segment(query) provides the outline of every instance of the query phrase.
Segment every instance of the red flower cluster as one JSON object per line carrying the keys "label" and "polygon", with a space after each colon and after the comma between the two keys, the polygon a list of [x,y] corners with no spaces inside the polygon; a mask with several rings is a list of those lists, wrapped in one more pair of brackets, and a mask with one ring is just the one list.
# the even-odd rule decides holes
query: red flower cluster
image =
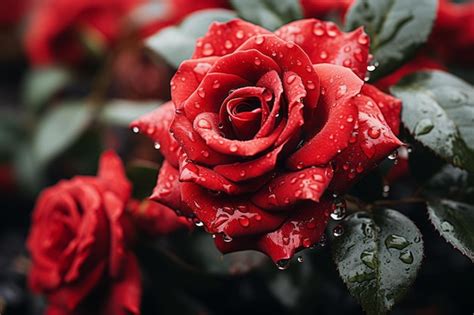
{"label": "red flower cluster", "polygon": [[319,242],[333,205],[332,194],[345,192],[356,180],[402,144],[396,137],[399,129],[401,102],[363,82],[369,57],[369,38],[361,28],[349,33],[342,33],[334,23],[310,19],[291,23],[272,33],[260,27],[240,20],[212,24],[207,34],[197,42],[193,58],[182,63],[171,83],[172,101],[133,123],[134,131],[141,131],[160,144],[165,158],[152,199],[203,223],[207,231],[216,235],[216,244],[222,252],[250,249],[260,250],[278,261],[291,258],[295,251]]}
{"label": "red flower cluster", "polygon": [[[102,156],[97,177],[76,177],[45,190],[40,196],[33,214],[32,226],[27,243],[32,259],[32,266],[29,276],[30,287],[35,291],[47,295],[49,305],[46,314],[50,315],[91,314],[123,315],[140,313],[141,279],[138,263],[130,248],[135,233],[132,223],[138,222],[137,226],[153,235],[166,234],[180,228],[188,226],[171,211],[160,205],[153,206],[149,201],[146,211],[132,211],[133,218],[126,213],[126,208],[130,201],[131,186],[125,175],[123,166],[119,158],[112,152],[106,152]],[[102,301],[98,306],[97,301]]]}
{"label": "red flower cluster", "polygon": [[143,25],[132,25],[131,16],[142,8],[146,9],[148,5],[152,5],[153,1],[143,0],[79,0],[75,1],[61,0],[39,0],[33,8],[33,13],[27,29],[25,40],[28,55],[32,63],[36,65],[48,64],[55,62],[63,62],[75,64],[85,56],[85,48],[84,41],[92,41],[94,45],[99,45],[101,49],[113,46],[121,36],[127,35],[132,31],[136,31],[142,36],[150,35],[163,27],[177,23],[185,16],[194,11],[207,8],[226,6],[227,1],[223,0],[188,1],[168,0],[159,1],[161,13],[155,15]]}

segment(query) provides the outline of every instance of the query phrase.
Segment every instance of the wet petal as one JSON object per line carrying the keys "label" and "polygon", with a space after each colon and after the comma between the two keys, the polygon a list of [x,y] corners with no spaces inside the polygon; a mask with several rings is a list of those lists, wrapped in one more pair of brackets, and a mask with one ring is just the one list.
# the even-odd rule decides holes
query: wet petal
{"label": "wet petal", "polygon": [[365,77],[368,60],[370,42],[370,38],[361,27],[349,33],[341,32],[336,24],[332,22],[325,22],[314,19],[309,19],[305,20],[300,20],[286,25],[277,30],[274,34],[285,40],[291,40],[296,42],[309,56],[313,64],[325,63],[329,63],[346,67],[351,69],[361,78]]}
{"label": "wet petal", "polygon": [[382,92],[375,87],[366,83],[363,88],[361,94],[365,95],[374,100],[377,105],[384,116],[385,120],[392,130],[395,135],[398,135],[400,130],[402,101],[398,99]]}
{"label": "wet petal", "polygon": [[153,141],[160,146],[160,153],[162,153],[165,159],[177,168],[178,162],[177,152],[179,145],[170,132],[170,127],[175,115],[175,110],[172,102],[167,102],[151,112],[142,116],[130,124],[130,128],[138,128],[138,131],[146,135]]}
{"label": "wet petal", "polygon": [[259,34],[269,34],[270,32],[257,25],[238,19],[223,23],[217,22],[212,23],[206,35],[197,41],[196,48],[192,59],[211,56],[223,56],[231,53],[237,49],[244,41],[253,36]]}
{"label": "wet petal", "polygon": [[232,197],[228,198],[224,197],[216,198],[204,189],[193,183],[182,183],[182,196],[183,200],[193,211],[201,222],[202,221],[208,232],[213,233],[222,233],[230,237],[237,237],[241,236],[265,233],[276,229],[285,219],[285,215],[265,212],[248,201],[248,198],[243,198]]}
{"label": "wet petal", "polygon": [[263,209],[285,209],[299,201],[304,200],[311,200],[317,202],[324,193],[332,178],[333,172],[330,167],[324,168],[312,167],[300,171],[283,174],[273,179],[252,197],[252,202]]}
{"label": "wet petal", "polygon": [[357,113],[357,107],[347,100],[359,93],[363,83],[354,73],[343,67],[325,64],[315,65],[315,69],[321,79],[321,86],[322,90],[321,97],[319,104],[312,122],[305,122],[305,127],[311,127],[307,132],[315,135],[311,138],[297,151],[288,159],[287,164],[291,169],[299,169],[310,166],[326,164],[341,150],[347,147],[352,130],[356,121]]}
{"label": "wet petal", "polygon": [[272,147],[286,124],[285,120],[281,121],[279,126],[267,137],[259,138],[243,141],[224,138],[220,133],[218,115],[213,113],[202,113],[194,120],[194,128],[205,141],[210,148],[218,152],[229,155],[244,156],[253,156],[262,152]]}
{"label": "wet petal", "polygon": [[402,144],[402,143],[394,134],[386,122],[379,108],[372,99],[362,95],[353,98],[353,102],[358,107],[358,127],[352,134],[349,147],[335,158],[335,171],[333,180],[330,188],[340,194],[348,190],[357,180],[374,167]]}

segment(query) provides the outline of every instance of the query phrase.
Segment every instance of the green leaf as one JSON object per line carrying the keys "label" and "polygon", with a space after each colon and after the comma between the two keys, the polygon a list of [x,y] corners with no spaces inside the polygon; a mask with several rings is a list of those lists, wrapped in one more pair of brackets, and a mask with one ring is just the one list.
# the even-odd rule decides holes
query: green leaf
{"label": "green leaf", "polygon": [[86,129],[93,117],[94,109],[81,102],[68,102],[59,104],[47,112],[45,114],[40,121],[34,134],[33,143],[33,153],[38,162],[43,165],[61,153],[71,145]]}
{"label": "green leaf", "polygon": [[374,59],[379,65],[371,75],[371,80],[376,80],[393,71],[410,58],[422,44],[426,42],[430,34],[436,14],[437,0],[358,0],[351,7],[346,16],[346,30],[352,30],[360,26],[365,26],[365,30],[369,35],[371,39],[371,52],[374,56]]}
{"label": "green leaf", "polygon": [[148,49],[164,58],[171,66],[178,68],[182,61],[190,58],[194,51],[196,40],[207,32],[208,28],[212,22],[225,22],[237,17],[235,12],[222,9],[214,9],[212,10],[204,10],[190,15],[178,26],[173,26],[165,28],[148,38],[145,44]]}
{"label": "green leaf", "polygon": [[452,200],[444,199],[428,200],[428,214],[431,222],[442,236],[451,244],[462,253],[474,262],[474,206]]}
{"label": "green leaf", "polygon": [[391,88],[392,93],[403,101],[402,122],[415,139],[430,149],[440,157],[458,167],[474,172],[474,88],[467,83],[447,73],[440,71],[429,71],[415,73],[404,78],[395,86]]}
{"label": "green leaf", "polygon": [[49,101],[52,97],[66,86],[72,80],[72,76],[68,70],[60,67],[46,67],[31,70],[26,76],[24,84],[23,101],[30,109],[36,110]]}
{"label": "green leaf", "polygon": [[299,1],[289,0],[231,0],[232,5],[242,18],[249,21],[262,26],[267,29],[274,30],[285,24],[295,20],[301,19],[303,16],[301,7]]}
{"label": "green leaf", "polygon": [[474,203],[474,174],[447,164],[429,180],[425,185],[424,194],[434,197],[441,198],[446,198],[465,201],[463,202]]}
{"label": "green leaf", "polygon": [[412,221],[397,211],[386,209],[380,209],[371,214],[364,212],[358,212],[348,217],[343,223],[345,231],[343,235],[335,239],[333,243],[333,258],[337,266],[339,273],[352,295],[357,299],[368,314],[385,314],[404,294],[415,279],[423,257],[423,244],[420,232]]}
{"label": "green leaf", "polygon": [[160,164],[156,164],[152,162],[144,160],[134,160],[128,163],[126,168],[127,178],[132,182],[133,192],[132,194],[134,198],[141,199],[148,198],[156,185],[157,177],[160,168]]}
{"label": "green leaf", "polygon": [[141,116],[150,112],[157,108],[160,104],[160,102],[156,101],[143,102],[127,100],[115,100],[108,103],[104,106],[100,116],[101,120],[109,124],[126,127],[134,120]]}

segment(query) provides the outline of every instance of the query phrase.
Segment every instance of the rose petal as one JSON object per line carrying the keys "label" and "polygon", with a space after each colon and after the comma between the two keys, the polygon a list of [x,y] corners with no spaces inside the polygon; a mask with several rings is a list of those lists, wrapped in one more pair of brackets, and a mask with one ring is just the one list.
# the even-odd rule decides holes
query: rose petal
{"label": "rose petal", "polygon": [[202,113],[197,116],[194,122],[194,128],[205,141],[210,148],[216,151],[224,154],[240,156],[253,156],[262,152],[268,149],[274,145],[276,140],[281,133],[287,121],[282,120],[277,128],[267,137],[259,138],[243,141],[224,138],[221,134],[218,126],[219,122],[218,115],[213,113]]}
{"label": "rose petal", "polygon": [[189,209],[182,203],[181,198],[181,184],[179,181],[179,171],[166,161],[164,161],[161,168],[157,179],[157,183],[150,198],[152,200],[156,202],[161,203],[172,209],[176,211],[185,213],[190,215]]}
{"label": "rose petal", "polygon": [[258,191],[267,181],[263,178],[257,178],[256,180],[240,185],[232,182],[213,170],[196,164],[186,159],[180,162],[180,182],[192,182],[197,184],[204,188],[217,192],[224,192],[229,195],[239,195],[244,193]]}
{"label": "rose petal", "polygon": [[71,311],[77,307],[79,303],[83,301],[86,296],[96,287],[104,275],[106,267],[106,261],[99,261],[87,267],[89,268],[87,273],[83,273],[80,280],[66,285],[61,286],[58,290],[53,291],[48,294],[48,299],[50,303]]}
{"label": "rose petal", "polygon": [[324,168],[312,167],[300,171],[283,174],[273,179],[252,197],[252,202],[261,208],[266,210],[285,209],[299,201],[304,200],[311,200],[317,202],[324,193],[332,178],[333,172],[330,167]]}
{"label": "rose petal", "polygon": [[276,71],[271,71],[264,74],[259,80],[256,85],[260,86],[272,91],[273,99],[273,105],[270,112],[266,117],[262,116],[263,123],[260,129],[255,136],[255,138],[259,138],[264,137],[269,135],[275,126],[280,109],[281,104],[281,98],[283,91],[283,86],[280,77]]}
{"label": "rose petal", "polygon": [[291,259],[296,251],[310,247],[321,240],[325,230],[332,204],[329,200],[323,200],[318,203],[310,202],[304,205],[297,211],[292,212],[283,225],[276,230],[262,236],[255,235],[234,238],[231,242],[226,242],[222,235],[218,235],[215,240],[216,246],[223,254],[237,251],[253,249],[264,253],[271,257],[274,262],[278,263],[279,261]]}
{"label": "rose petal", "polygon": [[402,143],[393,133],[391,129],[386,122],[379,108],[371,98],[361,95],[354,98],[352,101],[357,107],[359,112],[358,117],[358,127],[352,137],[350,146],[335,158],[335,171],[333,180],[330,188],[338,193],[343,193],[353,185],[353,183],[370,170],[402,144]]}
{"label": "rose petal", "polygon": [[204,165],[216,165],[234,162],[233,158],[230,157],[216,151],[209,147],[201,136],[193,128],[192,124],[184,114],[182,110],[178,110],[170,128],[175,138],[188,157],[191,160]]}
{"label": "rose petal", "polygon": [[167,102],[151,112],[142,116],[130,124],[130,128],[138,128],[139,131],[147,135],[151,140],[160,145],[160,151],[168,162],[177,168],[178,162],[177,152],[179,145],[170,132],[170,126],[174,118],[175,112],[174,106],[172,102]]}
{"label": "rose petal", "polygon": [[288,120],[286,125],[284,129],[276,141],[275,145],[279,145],[284,142],[285,142],[304,124],[303,111],[304,105],[302,101],[307,95],[306,91],[300,77],[296,74],[292,72],[288,71],[284,73],[283,80],[284,89],[288,108]]}
{"label": "rose petal", "polygon": [[216,57],[209,57],[211,58],[190,59],[182,62],[171,81],[171,90],[172,100],[176,107],[181,107],[182,102],[184,102],[197,88],[204,77],[218,58]]}
{"label": "rose petal", "polygon": [[320,88],[319,90],[320,79],[313,68],[310,60],[307,54],[297,45],[291,42],[284,41],[272,34],[273,35],[262,35],[253,39],[247,40],[237,51],[244,51],[254,49],[271,58],[278,64],[282,71],[290,71],[298,74],[301,78],[307,91],[307,95],[304,101],[306,114],[311,115],[316,107],[318,102]]}
{"label": "rose petal", "polygon": [[127,178],[125,174],[125,169],[121,160],[118,155],[111,151],[105,151],[101,156],[99,163],[98,177],[104,180],[108,188],[114,192],[123,202],[129,199],[131,192],[131,185]]}
{"label": "rose petal", "polygon": [[390,127],[392,131],[395,135],[398,135],[400,130],[402,101],[398,99],[382,92],[375,87],[369,84],[365,84],[362,89],[361,94],[365,95],[374,100],[377,105],[382,113],[387,123]]}
{"label": "rose petal", "polygon": [[111,283],[111,286],[105,306],[103,314],[108,315],[129,315],[131,314],[136,315],[140,314],[141,297],[142,293],[142,287],[140,269],[136,257],[130,252],[128,252],[125,257],[124,271],[120,278]]}
{"label": "rose petal", "polygon": [[211,24],[208,31],[205,36],[199,39],[196,44],[196,48],[192,58],[194,59],[203,57],[214,56],[222,56],[234,52],[244,41],[253,36],[259,34],[269,34],[270,32],[258,26],[239,19],[235,19],[224,23],[216,22]]}
{"label": "rose petal", "polygon": [[129,206],[130,211],[137,226],[148,235],[154,237],[162,235],[166,235],[182,229],[191,229],[192,225],[189,219],[177,215],[175,211],[160,203],[147,200],[140,202],[136,202],[132,205]]}
{"label": "rose petal", "polygon": [[309,56],[313,64],[325,63],[329,63],[346,67],[351,69],[361,78],[365,77],[368,60],[370,39],[361,27],[349,33],[341,32],[336,24],[332,22],[326,22],[315,19],[306,19],[293,22],[283,26],[275,32],[276,35],[285,40],[296,42]]}
{"label": "rose petal", "polygon": [[216,198],[208,193],[206,190],[193,183],[183,183],[181,192],[183,200],[193,211],[199,220],[203,222],[208,232],[213,233],[222,233],[230,237],[237,237],[245,235],[249,235],[265,233],[274,230],[284,221],[285,217],[283,214],[268,213],[262,210],[251,203],[244,197],[240,198],[234,197],[227,198],[223,197]]}
{"label": "rose petal", "polygon": [[108,192],[106,192],[103,197],[104,208],[109,220],[110,247],[109,260],[109,272],[112,277],[116,277],[121,273],[124,262],[125,248],[125,241],[124,231],[121,222],[124,211],[124,204],[114,195]]}
{"label": "rose petal", "polygon": [[209,71],[209,73],[221,73],[232,74],[252,83],[256,83],[264,74],[272,70],[280,73],[281,71],[279,64],[269,57],[255,49],[248,49],[244,51],[238,50],[231,54],[221,57],[213,66]]}
{"label": "rose petal", "polygon": [[253,160],[246,162],[240,162],[229,164],[225,164],[214,167],[214,171],[232,181],[237,182],[243,181],[259,177],[275,169],[279,153],[280,153],[284,145],[281,145],[265,155]]}
{"label": "rose petal", "polygon": [[316,135],[311,138],[297,151],[287,160],[287,164],[290,169],[299,169],[310,166],[327,164],[337,153],[347,147],[351,133],[357,118],[357,107],[347,100],[359,93],[363,83],[353,72],[343,67],[326,64],[319,64],[314,67],[318,75],[321,79],[322,96],[315,114],[315,119],[311,122],[305,121],[305,127],[312,127],[306,132]]}
{"label": "rose petal", "polygon": [[229,91],[249,84],[249,82],[236,75],[220,73],[208,73],[201,82],[199,86],[183,103],[183,108],[187,117],[192,122],[198,114],[202,112],[213,112],[218,113],[223,102],[227,98]]}

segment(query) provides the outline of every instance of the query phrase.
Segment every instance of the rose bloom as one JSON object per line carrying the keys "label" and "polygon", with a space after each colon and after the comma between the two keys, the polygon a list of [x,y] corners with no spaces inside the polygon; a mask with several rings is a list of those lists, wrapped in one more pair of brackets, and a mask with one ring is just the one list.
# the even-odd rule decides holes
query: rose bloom
{"label": "rose bloom", "polygon": [[400,121],[401,102],[363,82],[368,60],[369,38],[361,28],[349,33],[341,32],[334,23],[312,19],[293,22],[272,33],[258,26],[237,19],[226,23],[213,23],[205,36],[197,41],[193,58],[183,62],[171,82],[172,101],[130,124],[136,132],[141,131],[160,144],[165,159],[151,198],[202,223],[207,231],[214,234],[217,246],[223,252],[250,249],[262,251],[278,262],[290,259],[295,251],[311,246],[320,240],[333,206],[332,194],[343,194],[354,182],[402,144],[397,138]]}
{"label": "rose bloom", "polygon": [[131,187],[125,176],[123,166],[119,158],[113,152],[106,152],[102,156],[97,177],[80,176],[60,183],[43,191],[38,199],[32,218],[32,225],[27,243],[32,259],[32,266],[29,276],[29,284],[34,291],[46,295],[49,303],[46,314],[50,315],[71,314],[103,314],[112,315],[139,314],[141,290],[141,279],[137,260],[129,248],[130,236],[130,223],[125,214],[125,207],[130,195]]}

